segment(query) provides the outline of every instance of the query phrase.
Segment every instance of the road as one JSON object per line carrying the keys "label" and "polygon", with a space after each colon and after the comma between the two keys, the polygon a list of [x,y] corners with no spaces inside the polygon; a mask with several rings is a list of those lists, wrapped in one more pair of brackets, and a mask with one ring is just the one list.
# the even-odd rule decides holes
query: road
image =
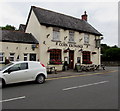
{"label": "road", "polygon": [[111,71],[104,73],[105,72],[92,74],[88,72],[87,73],[86,75],[73,76],[53,79],[49,79],[43,84],[34,84],[33,82],[25,83],[20,84],[10,85],[2,90],[3,100],[1,101],[3,110],[4,109],[117,109],[118,107],[118,69],[114,67]]}

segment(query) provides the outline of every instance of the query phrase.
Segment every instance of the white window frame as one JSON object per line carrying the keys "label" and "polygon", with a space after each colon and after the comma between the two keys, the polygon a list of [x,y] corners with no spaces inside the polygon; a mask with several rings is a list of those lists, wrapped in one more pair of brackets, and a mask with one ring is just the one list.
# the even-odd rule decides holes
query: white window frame
{"label": "white window frame", "polygon": [[60,32],[59,28],[53,28],[53,41],[60,41]]}
{"label": "white window frame", "polygon": [[[26,61],[28,60],[28,54],[26,53],[24,53],[24,61]],[[26,60],[25,59],[26,57]]]}
{"label": "white window frame", "polygon": [[0,52],[0,56],[1,60],[0,58],[0,63],[4,62],[4,53],[2,52]]}
{"label": "white window frame", "polygon": [[84,34],[84,44],[89,44],[89,34]]}
{"label": "white window frame", "polygon": [[10,53],[10,61],[15,61],[15,53]]}
{"label": "white window frame", "polygon": [[74,32],[73,31],[69,31],[69,42],[75,42],[74,39]]}

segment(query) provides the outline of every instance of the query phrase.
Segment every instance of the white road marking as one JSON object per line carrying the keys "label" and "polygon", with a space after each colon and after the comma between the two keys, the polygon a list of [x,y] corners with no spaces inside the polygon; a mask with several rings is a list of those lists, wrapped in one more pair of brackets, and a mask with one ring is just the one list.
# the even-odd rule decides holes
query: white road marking
{"label": "white road marking", "polygon": [[27,97],[23,96],[21,97],[19,97],[8,99],[0,101],[0,103],[3,102],[7,102],[16,100],[21,99],[25,99]]}
{"label": "white road marking", "polygon": [[110,81],[102,81],[100,82],[89,84],[87,84],[79,86],[71,87],[63,89],[61,89],[65,91],[77,88],[80,88],[89,86],[101,84],[108,82]]}

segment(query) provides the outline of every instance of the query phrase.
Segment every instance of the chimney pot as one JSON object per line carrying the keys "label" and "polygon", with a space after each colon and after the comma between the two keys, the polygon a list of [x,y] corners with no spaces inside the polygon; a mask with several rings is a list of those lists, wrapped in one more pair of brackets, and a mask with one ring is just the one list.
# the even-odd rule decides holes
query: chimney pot
{"label": "chimney pot", "polygon": [[89,16],[85,13],[87,13],[85,10],[84,15],[81,16],[82,20],[88,21],[87,20],[87,16]]}

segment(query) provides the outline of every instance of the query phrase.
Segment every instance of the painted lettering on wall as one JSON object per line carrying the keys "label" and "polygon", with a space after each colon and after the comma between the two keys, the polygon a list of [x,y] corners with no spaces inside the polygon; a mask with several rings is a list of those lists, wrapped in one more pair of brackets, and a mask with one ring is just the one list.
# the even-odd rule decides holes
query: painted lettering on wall
{"label": "painted lettering on wall", "polygon": [[64,43],[57,43],[56,45],[62,46],[65,47],[74,47],[79,48],[83,48],[83,45],[70,44]]}

